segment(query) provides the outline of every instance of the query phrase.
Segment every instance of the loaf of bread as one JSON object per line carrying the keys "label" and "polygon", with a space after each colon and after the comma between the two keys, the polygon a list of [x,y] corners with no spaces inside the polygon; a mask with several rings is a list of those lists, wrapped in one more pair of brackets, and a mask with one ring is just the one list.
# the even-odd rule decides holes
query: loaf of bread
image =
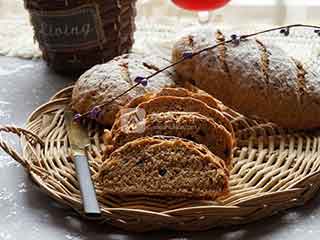
{"label": "loaf of bread", "polygon": [[122,146],[126,143],[142,137],[159,135],[170,136],[175,136],[196,142],[206,146],[215,154],[221,158],[229,165],[231,161],[232,156],[233,140],[231,134],[221,125],[198,113],[182,112],[165,112],[161,113],[155,113],[147,115],[144,120],[136,123],[129,124],[115,131],[112,131],[112,139],[115,148]]}
{"label": "loaf of bread", "polygon": [[[232,43],[224,44],[212,50],[205,51],[189,60],[177,65],[176,69],[178,73],[185,81],[189,81],[200,88],[222,101],[226,105],[233,108],[246,116],[261,118],[271,121],[283,127],[302,129],[320,127],[320,74],[310,67],[289,56],[285,51],[275,45],[267,44],[257,39],[250,39],[240,42],[239,46]],[[222,32],[193,34],[183,37],[174,45],[173,52],[173,62],[181,59],[184,53],[197,51],[224,41],[225,37]]]}
{"label": "loaf of bread", "polygon": [[[143,110],[146,115],[153,113],[170,112],[195,112],[207,117],[213,120],[224,127],[230,132],[233,137],[234,135],[233,129],[229,120],[218,110],[210,107],[205,103],[195,98],[191,97],[180,97],[160,95],[159,97],[154,97],[149,100],[140,103],[136,109]],[[136,113],[134,111],[126,113],[127,116],[120,116],[116,119],[112,129],[113,132],[121,127],[121,119],[125,118],[128,119],[131,117],[127,115],[132,115]]]}
{"label": "loaf of bread", "polygon": [[[160,69],[167,66],[170,62],[160,57],[150,55],[136,54],[126,54],[115,58],[107,63],[95,66],[83,74],[75,84],[72,95],[72,109],[79,113],[85,113],[89,111],[94,107],[100,104],[111,101],[116,97],[123,93],[135,84],[136,77],[146,77],[154,73]],[[158,91],[164,87],[170,87],[175,86],[174,73],[172,70],[167,70],[150,79],[147,86],[138,86],[126,94],[104,107],[96,120],[102,124],[110,126],[112,125],[116,114],[122,106],[126,104],[131,100],[146,93]]]}
{"label": "loaf of bread", "polygon": [[214,199],[228,193],[228,182],[229,174],[223,161],[211,153],[208,149],[201,145],[177,138],[153,137],[146,137],[130,142],[113,152],[107,160],[103,164],[96,180],[99,185],[101,185],[104,194],[127,195],[138,195],[168,197],[179,197],[209,199]]}

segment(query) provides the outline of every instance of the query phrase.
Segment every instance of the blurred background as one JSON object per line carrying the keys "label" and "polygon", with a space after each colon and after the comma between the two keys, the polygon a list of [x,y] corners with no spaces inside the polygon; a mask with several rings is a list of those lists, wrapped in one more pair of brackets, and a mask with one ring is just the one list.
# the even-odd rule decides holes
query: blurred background
{"label": "blurred background", "polygon": [[[211,16],[210,21],[214,24],[208,25],[210,27],[244,29],[260,29],[274,25],[282,25],[292,23],[316,24],[320,22],[320,0],[231,0],[231,2],[222,8],[211,12]],[[171,0],[137,0],[137,11],[135,39],[134,51],[154,51],[154,44],[160,47],[156,50],[158,54],[168,55],[170,51],[170,45],[177,34],[191,26],[199,26],[197,12],[184,10],[174,5]],[[29,22],[28,14],[23,5],[23,0],[0,0],[0,55],[21,57],[22,58],[37,58],[42,56],[36,43],[33,38],[33,30]]]}
{"label": "blurred background", "polygon": [[[320,11],[320,1],[316,0],[231,0],[230,4],[220,10],[214,11],[212,20],[218,22],[222,21],[226,24],[253,24],[257,23],[282,25],[281,24],[296,22],[313,23],[319,22],[320,18],[319,9]],[[196,13],[179,9],[169,0],[138,0],[138,18],[140,17],[151,16],[157,18],[167,17],[184,18],[196,18]],[[0,0],[0,19],[15,18],[26,18],[27,14],[23,7],[23,0]]]}

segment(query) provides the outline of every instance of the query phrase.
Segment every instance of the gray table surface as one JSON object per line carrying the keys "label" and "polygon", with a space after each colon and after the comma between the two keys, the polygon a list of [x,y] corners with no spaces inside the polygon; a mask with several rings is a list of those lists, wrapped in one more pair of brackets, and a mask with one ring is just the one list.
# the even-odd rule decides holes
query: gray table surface
{"label": "gray table surface", "polygon": [[[73,212],[57,204],[33,186],[24,170],[0,149],[0,240],[35,240],[39,239],[56,240],[84,240],[121,239],[125,240],[148,239],[195,239],[277,239],[319,239],[320,229],[320,196],[303,206],[248,225],[217,229],[206,232],[189,233],[164,231],[142,234],[127,233],[117,229],[112,228],[107,225],[99,225],[93,222],[87,222],[82,220]],[[73,83],[73,78],[60,76],[49,70],[42,61],[23,60],[14,58],[0,57],[0,125],[11,125],[24,126],[27,117],[36,107],[45,102],[58,90]],[[17,139],[3,134],[6,139],[15,146],[19,145]]]}

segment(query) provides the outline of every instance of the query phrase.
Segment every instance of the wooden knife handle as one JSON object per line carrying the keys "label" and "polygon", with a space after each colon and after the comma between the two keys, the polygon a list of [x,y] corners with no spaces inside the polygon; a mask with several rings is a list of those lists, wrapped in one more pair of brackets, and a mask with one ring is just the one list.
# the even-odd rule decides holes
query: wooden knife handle
{"label": "wooden knife handle", "polygon": [[80,190],[81,192],[84,209],[85,215],[88,217],[99,217],[101,213],[100,210],[98,202],[96,197],[96,193],[92,181],[87,157],[84,155],[75,155],[74,158],[75,166],[77,174],[77,177],[80,184]]}

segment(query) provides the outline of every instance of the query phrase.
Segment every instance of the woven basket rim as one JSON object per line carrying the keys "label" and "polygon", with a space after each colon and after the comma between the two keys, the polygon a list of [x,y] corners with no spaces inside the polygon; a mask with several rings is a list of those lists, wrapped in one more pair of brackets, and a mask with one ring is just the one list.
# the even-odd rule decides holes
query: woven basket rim
{"label": "woven basket rim", "polygon": [[[205,230],[214,227],[248,223],[264,217],[272,215],[282,210],[301,205],[313,197],[320,187],[320,167],[316,170],[305,175],[283,190],[272,192],[258,192],[241,198],[235,205],[229,204],[221,205],[221,203],[185,206],[177,204],[177,208],[157,210],[158,208],[151,209],[135,208],[123,206],[118,207],[114,206],[108,207],[102,203],[103,220],[111,219],[110,224],[131,231],[147,231],[165,228],[190,231],[199,230]],[[72,208],[82,214],[80,199],[51,188],[44,180],[45,177],[52,177],[41,169],[33,165],[30,161],[33,157],[37,147],[33,147],[23,134],[21,136],[21,144],[23,148],[23,157],[27,163],[25,167],[33,181],[47,194],[59,202]],[[35,109],[29,116],[26,129],[31,131],[43,121],[42,117],[61,111],[69,102],[73,86],[69,86],[59,91],[46,103]],[[134,201],[139,206],[141,200],[139,196]],[[204,222],[198,224],[196,221]],[[317,134],[316,137],[320,138]]]}

